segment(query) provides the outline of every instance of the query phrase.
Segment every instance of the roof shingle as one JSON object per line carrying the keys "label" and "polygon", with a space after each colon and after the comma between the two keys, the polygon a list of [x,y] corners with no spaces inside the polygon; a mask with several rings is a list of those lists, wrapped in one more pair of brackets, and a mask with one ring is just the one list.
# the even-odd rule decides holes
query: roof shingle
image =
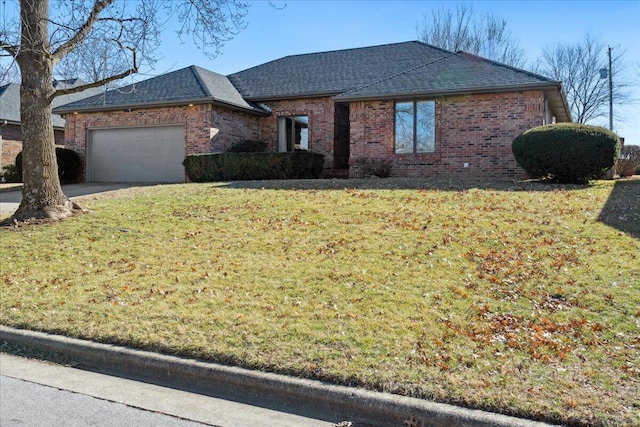
{"label": "roof shingle", "polygon": [[120,88],[114,89],[96,96],[66,104],[55,110],[60,113],[80,110],[95,110],[192,103],[217,102],[233,107],[256,112],[263,112],[262,110],[244,100],[240,94],[225,76],[212,72],[196,66],[192,66],[165,74]]}

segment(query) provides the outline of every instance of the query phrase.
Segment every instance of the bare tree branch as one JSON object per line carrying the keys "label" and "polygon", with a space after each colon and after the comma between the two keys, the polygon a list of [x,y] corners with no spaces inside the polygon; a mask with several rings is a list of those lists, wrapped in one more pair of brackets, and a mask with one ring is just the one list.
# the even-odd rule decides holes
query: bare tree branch
{"label": "bare tree branch", "polygon": [[116,0],[95,0],[95,2],[91,12],[85,22],[71,38],[56,49],[52,54],[55,62],[59,62],[65,55],[73,49],[87,37],[87,35],[98,20],[101,12]]}
{"label": "bare tree branch", "polygon": [[467,6],[463,3],[458,3],[454,14],[451,9],[442,7],[432,9],[430,17],[425,15],[422,23],[416,26],[418,38],[427,43],[455,52],[462,50],[499,62],[516,67],[522,67],[525,63],[524,51],[508,30],[506,21],[491,14],[485,14],[478,18],[474,17],[473,8]]}
{"label": "bare tree branch", "polygon": [[138,72],[137,68],[130,69],[119,74],[109,76],[109,77],[87,84],[79,86],[65,88],[56,90],[53,97],[56,97],[83,91],[87,89],[104,86],[110,82],[122,79],[127,77]]}
{"label": "bare tree branch", "polygon": [[[603,42],[587,34],[582,41],[572,44],[559,43],[545,48],[538,68],[539,72],[552,78],[563,82],[573,118],[577,123],[586,123],[606,115],[609,98],[608,80],[600,77],[600,68],[608,69],[607,48]],[[631,82],[624,72],[624,49],[617,48],[613,50],[612,63],[613,97],[615,105],[622,105],[630,102],[629,88]]]}

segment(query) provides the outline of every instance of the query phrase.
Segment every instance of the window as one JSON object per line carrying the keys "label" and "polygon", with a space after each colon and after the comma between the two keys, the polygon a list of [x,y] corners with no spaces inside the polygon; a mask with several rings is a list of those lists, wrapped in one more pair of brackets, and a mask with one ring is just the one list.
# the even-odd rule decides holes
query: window
{"label": "window", "polygon": [[413,101],[411,102],[397,102],[395,106],[395,152],[400,154],[413,153],[431,153],[435,151],[435,101]]}
{"label": "window", "polygon": [[309,150],[309,144],[308,131],[309,123],[308,116],[294,116],[292,117],[279,117],[278,122],[278,151],[283,152],[305,150]]}

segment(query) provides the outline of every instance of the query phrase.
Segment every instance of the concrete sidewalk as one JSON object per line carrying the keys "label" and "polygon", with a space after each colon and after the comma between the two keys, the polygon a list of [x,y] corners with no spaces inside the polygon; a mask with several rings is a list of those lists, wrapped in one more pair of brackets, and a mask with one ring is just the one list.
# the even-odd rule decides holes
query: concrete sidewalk
{"label": "concrete sidewalk", "polygon": [[[542,423],[417,399],[297,378],[205,362],[58,336],[0,326],[0,340],[41,352],[60,355],[73,362],[76,367],[105,374],[235,402],[246,405],[336,424],[346,420],[352,422],[354,427],[369,426],[406,426],[405,420],[414,420],[427,426],[455,426],[500,427],[513,426],[530,427],[548,425]],[[263,423],[252,423],[256,425],[270,425]]]}

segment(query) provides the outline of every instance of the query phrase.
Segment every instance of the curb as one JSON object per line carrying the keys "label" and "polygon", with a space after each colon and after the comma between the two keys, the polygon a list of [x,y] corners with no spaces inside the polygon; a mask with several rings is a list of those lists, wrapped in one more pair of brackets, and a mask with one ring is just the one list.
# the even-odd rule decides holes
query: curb
{"label": "curb", "polygon": [[21,184],[14,184],[16,185],[10,184],[0,184],[0,193],[7,192],[18,191],[22,191],[23,185]]}
{"label": "curb", "polygon": [[304,379],[160,354],[118,346],[98,343],[38,332],[16,329],[0,325],[0,340],[31,349],[62,355],[76,362],[75,367],[201,394],[332,422],[344,420],[352,421],[354,426],[398,427],[407,425],[406,420],[416,420],[415,425],[442,427],[464,426],[471,427],[541,427],[549,424],[407,397],[324,383],[320,381]]}

